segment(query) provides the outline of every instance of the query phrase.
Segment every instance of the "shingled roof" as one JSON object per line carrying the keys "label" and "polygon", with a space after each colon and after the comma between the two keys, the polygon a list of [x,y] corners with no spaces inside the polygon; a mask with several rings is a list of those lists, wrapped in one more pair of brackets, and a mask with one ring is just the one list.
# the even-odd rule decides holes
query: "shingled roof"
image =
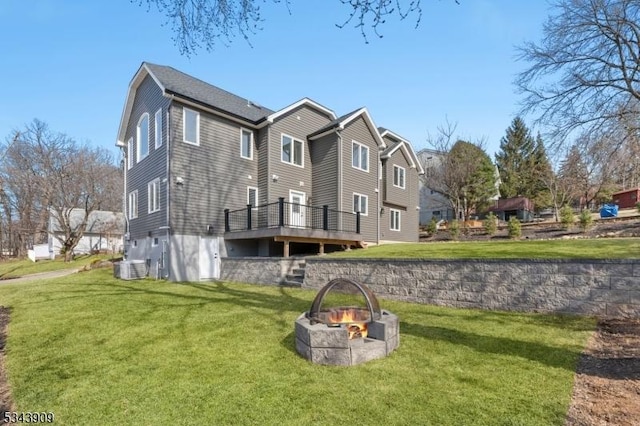
{"label": "shingled roof", "polygon": [[206,105],[218,110],[229,113],[252,122],[257,122],[274,112],[274,111],[262,106],[186,74],[171,67],[144,62],[143,64],[165,91],[165,93],[181,96]]}

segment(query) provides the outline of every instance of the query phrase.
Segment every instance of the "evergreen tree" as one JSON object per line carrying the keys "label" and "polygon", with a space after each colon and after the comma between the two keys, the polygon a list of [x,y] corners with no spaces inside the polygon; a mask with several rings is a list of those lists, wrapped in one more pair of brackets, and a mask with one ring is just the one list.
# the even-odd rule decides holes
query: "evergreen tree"
{"label": "evergreen tree", "polygon": [[516,117],[506,131],[506,135],[501,139],[500,146],[500,150],[495,157],[501,180],[500,189],[501,198],[510,198],[518,196],[524,196],[530,198],[534,195],[534,191],[532,187],[534,171],[531,169],[534,162],[535,141],[525,123],[520,117]]}
{"label": "evergreen tree", "polygon": [[536,209],[539,210],[553,206],[553,198],[548,183],[553,182],[554,172],[548,157],[546,151],[542,138],[539,133],[536,138],[536,142],[532,157],[532,162],[531,166],[533,171],[533,178],[532,187],[533,189],[531,198],[534,203]]}

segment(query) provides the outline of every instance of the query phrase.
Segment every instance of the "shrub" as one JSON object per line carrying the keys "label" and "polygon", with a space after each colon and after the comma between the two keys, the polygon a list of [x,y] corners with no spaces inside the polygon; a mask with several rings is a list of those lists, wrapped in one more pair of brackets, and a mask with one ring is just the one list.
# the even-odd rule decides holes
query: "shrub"
{"label": "shrub", "polygon": [[432,236],[436,234],[437,230],[437,221],[433,216],[432,218],[428,224],[426,230],[429,236]]}
{"label": "shrub", "polygon": [[453,221],[449,222],[448,227],[449,232],[452,239],[456,240],[459,238],[460,234],[460,225],[458,221],[459,220],[451,220]]}
{"label": "shrub", "polygon": [[579,216],[579,220],[580,226],[583,232],[586,232],[588,228],[592,227],[593,221],[592,214],[590,210],[586,209],[583,209],[580,214]]}
{"label": "shrub", "polygon": [[494,212],[490,212],[483,222],[483,226],[485,231],[489,236],[493,236],[497,231],[497,217],[492,213]]}
{"label": "shrub", "polygon": [[512,216],[508,222],[508,236],[512,239],[516,239],[520,237],[521,237],[522,232],[521,225],[520,221],[514,216]]}
{"label": "shrub", "polygon": [[640,202],[637,202],[636,204],[636,208],[639,214],[640,212]]}
{"label": "shrub", "polygon": [[563,229],[569,230],[573,225],[575,219],[573,211],[571,207],[567,205],[564,205],[560,210],[560,221],[562,225]]}

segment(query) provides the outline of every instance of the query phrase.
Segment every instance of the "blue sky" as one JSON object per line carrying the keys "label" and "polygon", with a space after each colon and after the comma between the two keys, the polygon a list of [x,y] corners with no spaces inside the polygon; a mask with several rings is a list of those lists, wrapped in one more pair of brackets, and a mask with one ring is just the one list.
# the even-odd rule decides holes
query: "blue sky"
{"label": "blue sky", "polygon": [[[309,97],[341,114],[366,105],[377,125],[388,128],[410,140],[416,149],[428,147],[426,140],[446,119],[457,124],[457,136],[472,141],[483,139],[491,156],[498,148],[500,139],[517,112],[520,98],[512,83],[517,73],[526,67],[526,63],[516,61],[515,46],[526,40],[538,41],[548,11],[546,1],[496,0],[460,0],[459,6],[452,0],[423,0],[423,19],[416,30],[414,17],[404,21],[389,19],[382,29],[383,39],[371,36],[367,45],[356,28],[336,28],[347,16],[350,9],[336,0],[322,0],[323,6],[311,6],[309,0],[290,0],[291,15],[284,4],[265,4],[263,28],[251,40],[253,47],[238,38],[229,46],[220,45],[212,52],[201,51],[191,57],[181,56],[173,42],[170,26],[162,26],[162,16],[127,0],[100,1],[68,0],[1,0],[0,5],[0,73],[4,95],[0,107],[0,138],[6,139],[12,131],[37,118],[48,123],[52,130],[62,132],[80,141],[109,148],[116,154],[115,141],[129,82],[143,61],[168,65],[272,109],[280,109],[304,97]],[[524,117],[530,124],[533,117]]]}

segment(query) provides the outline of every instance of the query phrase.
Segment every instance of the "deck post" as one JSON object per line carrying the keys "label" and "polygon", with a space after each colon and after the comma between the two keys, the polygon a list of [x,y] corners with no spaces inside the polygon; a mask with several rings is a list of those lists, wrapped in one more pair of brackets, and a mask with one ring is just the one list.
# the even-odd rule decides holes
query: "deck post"
{"label": "deck post", "polygon": [[361,216],[360,212],[357,212],[356,215],[356,233],[359,234],[360,234],[361,220]]}
{"label": "deck post", "polygon": [[324,249],[324,244],[325,243],[321,242],[319,244],[319,253],[317,254],[322,255],[324,255],[325,254]]}
{"label": "deck post", "polygon": [[288,258],[289,256],[290,249],[289,245],[289,241],[288,240],[284,240],[284,242],[283,257]]}
{"label": "deck post", "polygon": [[225,228],[225,232],[230,232],[229,215],[229,209],[224,209],[224,216]]}
{"label": "deck post", "polygon": [[251,230],[252,228],[252,206],[251,204],[247,204],[247,230]]}
{"label": "deck post", "polygon": [[322,206],[323,212],[322,223],[323,228],[322,229],[326,231],[327,229],[328,231],[328,205],[324,205]]}
{"label": "deck post", "polygon": [[278,202],[278,206],[279,212],[278,210],[279,218],[279,225],[280,227],[284,227],[284,216],[285,218],[284,211],[284,197],[279,197]]}

